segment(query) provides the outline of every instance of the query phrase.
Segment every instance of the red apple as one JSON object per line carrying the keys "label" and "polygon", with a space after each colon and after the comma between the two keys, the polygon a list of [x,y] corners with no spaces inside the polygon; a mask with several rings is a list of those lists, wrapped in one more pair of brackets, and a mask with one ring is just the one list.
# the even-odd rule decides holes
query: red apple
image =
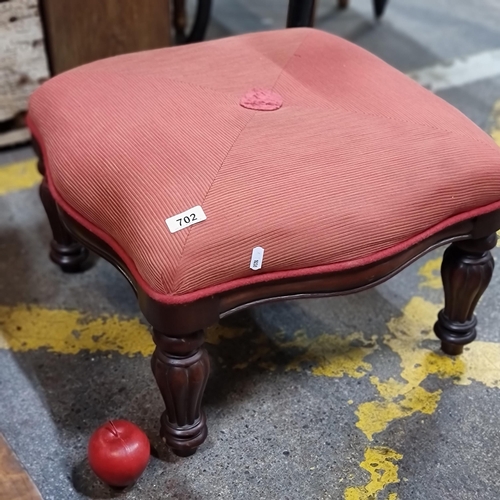
{"label": "red apple", "polygon": [[111,486],[118,487],[126,487],[136,482],[147,466],[150,454],[150,444],[148,438],[142,430],[131,422],[124,420],[113,420],[108,422],[97,429],[90,438],[88,446],[88,458],[90,466],[96,475],[102,480]]}

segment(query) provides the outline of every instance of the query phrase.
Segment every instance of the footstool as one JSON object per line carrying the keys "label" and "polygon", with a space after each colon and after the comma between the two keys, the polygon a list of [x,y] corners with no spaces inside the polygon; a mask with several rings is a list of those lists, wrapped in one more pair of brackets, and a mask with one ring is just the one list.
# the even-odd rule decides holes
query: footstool
{"label": "footstool", "polygon": [[445,353],[456,355],[476,337],[475,306],[490,281],[494,265],[490,250],[495,246],[500,222],[500,151],[491,138],[456,109],[366,51],[338,37],[310,28],[297,28],[237,36],[193,45],[136,53],[94,62],[52,78],[31,96],[28,120],[40,158],[41,195],[53,232],[50,256],[65,272],[79,270],[90,249],[111,262],[124,274],[136,291],[142,312],[153,328],[154,350],[152,369],[167,408],[161,418],[161,436],[178,455],[192,455],[207,437],[207,426],[201,404],[210,364],[204,345],[204,329],[225,316],[249,306],[277,300],[347,294],[363,290],[383,282],[428,251],[448,243],[442,267],[445,303],[434,328]]}

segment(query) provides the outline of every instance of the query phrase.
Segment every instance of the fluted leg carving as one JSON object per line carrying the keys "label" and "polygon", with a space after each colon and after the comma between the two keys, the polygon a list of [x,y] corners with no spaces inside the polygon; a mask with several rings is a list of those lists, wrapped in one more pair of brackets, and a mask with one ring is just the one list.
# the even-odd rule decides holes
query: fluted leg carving
{"label": "fluted leg carving", "polygon": [[52,230],[53,238],[50,244],[50,258],[55,263],[65,272],[72,272],[79,271],[82,265],[88,257],[88,250],[74,240],[61,221],[58,211],[56,203],[51,194],[45,176],[45,170],[41,158],[38,163],[38,170],[44,176],[39,191],[41,200],[50,224]]}
{"label": "fluted leg carving", "polygon": [[434,327],[435,334],[442,340],[442,349],[446,354],[456,355],[462,353],[463,346],[473,341],[476,337],[476,326],[477,320],[474,314],[475,307],[490,281],[494,267],[494,261],[490,251],[496,244],[497,238],[495,233],[488,237],[475,240],[466,240],[452,244],[445,252],[441,269],[445,298],[445,307],[439,312],[438,319]]}
{"label": "fluted leg carving", "polygon": [[202,330],[187,336],[177,337],[170,336],[154,329],[153,334],[156,348],[152,358],[152,370],[164,400],[166,409],[161,418],[161,435],[165,442],[177,455],[186,456],[194,454],[199,446],[203,443],[207,435],[206,417],[201,408],[201,402],[209,374],[209,360],[207,352],[203,346],[204,340],[204,334]]}

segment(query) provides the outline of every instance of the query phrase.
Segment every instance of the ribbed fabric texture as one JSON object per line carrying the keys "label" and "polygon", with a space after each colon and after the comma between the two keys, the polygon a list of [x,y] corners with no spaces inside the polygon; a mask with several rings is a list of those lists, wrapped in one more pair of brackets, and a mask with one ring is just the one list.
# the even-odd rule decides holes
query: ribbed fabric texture
{"label": "ribbed fabric texture", "polygon": [[[379,252],[394,248],[452,217],[500,201],[500,151],[486,134],[454,108],[363,49],[337,37],[314,29],[290,29],[240,36],[193,45],[125,55],[92,63],[55,77],[32,95],[29,112],[30,125],[43,146],[51,188],[58,199],[82,216],[89,229],[100,229],[117,249],[127,255],[151,290],[160,295],[178,296],[212,287],[263,274],[338,264],[345,268]],[[273,111],[258,111],[240,106],[240,99],[253,89],[274,90],[283,100],[282,107]],[[201,204],[208,220],[172,234],[166,227],[165,219]],[[257,272],[249,268],[253,247],[264,247],[263,267]]]}

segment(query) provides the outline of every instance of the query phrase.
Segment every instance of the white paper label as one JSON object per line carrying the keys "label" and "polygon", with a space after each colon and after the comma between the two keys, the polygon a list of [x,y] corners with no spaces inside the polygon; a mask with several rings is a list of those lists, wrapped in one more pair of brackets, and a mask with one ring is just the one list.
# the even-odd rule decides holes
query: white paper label
{"label": "white paper label", "polygon": [[261,269],[263,260],[264,250],[262,247],[255,247],[252,252],[250,267],[253,270],[257,270]]}
{"label": "white paper label", "polygon": [[196,206],[179,214],[171,217],[165,220],[166,223],[171,233],[174,233],[181,230],[198,223],[207,219],[207,218],[201,206]]}

